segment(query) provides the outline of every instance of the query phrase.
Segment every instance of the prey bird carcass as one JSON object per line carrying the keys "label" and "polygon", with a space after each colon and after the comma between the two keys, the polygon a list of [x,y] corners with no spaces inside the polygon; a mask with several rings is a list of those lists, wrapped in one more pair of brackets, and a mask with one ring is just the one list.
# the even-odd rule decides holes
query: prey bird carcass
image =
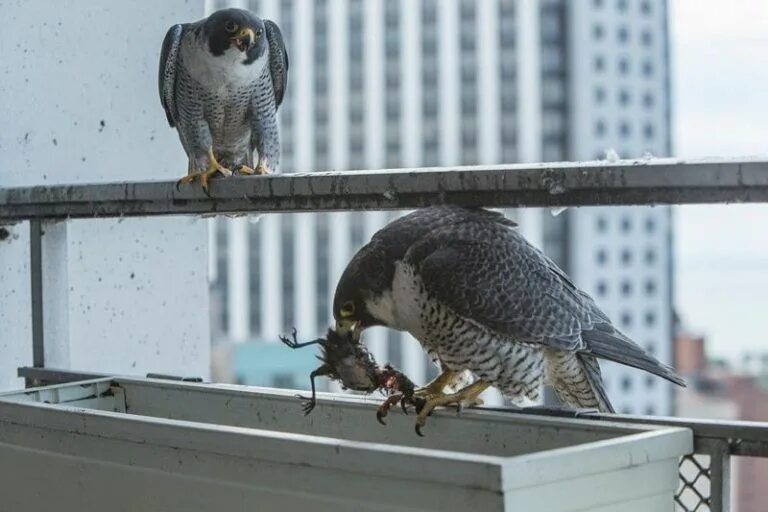
{"label": "prey bird carcass", "polygon": [[305,402],[303,407],[305,415],[310,413],[316,407],[316,391],[315,378],[325,376],[340,383],[346,389],[368,393],[379,390],[390,395],[379,408],[377,412],[377,419],[384,425],[383,419],[391,407],[399,402],[405,412],[407,403],[415,405],[418,410],[420,404],[414,395],[415,387],[412,381],[402,373],[388,364],[380,368],[365,346],[352,332],[339,333],[331,328],[327,331],[326,336],[308,342],[298,343],[296,337],[297,333],[294,328],[291,338],[280,336],[280,340],[290,348],[296,349],[318,344],[323,351],[318,358],[323,364],[310,374],[311,390],[311,398],[301,397]]}

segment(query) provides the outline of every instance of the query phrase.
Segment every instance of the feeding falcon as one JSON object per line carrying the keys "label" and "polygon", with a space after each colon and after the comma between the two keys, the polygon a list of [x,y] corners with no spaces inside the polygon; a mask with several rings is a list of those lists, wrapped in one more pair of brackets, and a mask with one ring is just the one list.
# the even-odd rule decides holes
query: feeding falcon
{"label": "feeding falcon", "polygon": [[[207,18],[193,23],[173,25],[168,31],[163,42],[159,68],[159,94],[170,126],[176,128],[189,161],[188,174],[178,182],[184,184],[199,180],[204,190],[208,192],[208,180],[217,174],[230,176],[234,170],[244,174],[262,174],[279,171],[280,151],[277,112],[285,94],[289,63],[286,49],[278,26],[270,20],[263,20],[242,9],[223,9],[212,14]],[[254,169],[254,151],[258,151],[258,161]]]}
{"label": "feeding falcon", "polygon": [[[519,233],[514,222],[497,213],[478,208],[441,206],[422,209],[394,221],[375,234],[369,243],[360,249],[345,269],[336,289],[333,308],[337,331],[357,333],[370,326],[383,326],[411,333],[443,372],[418,393],[427,400],[417,417],[417,432],[423,426],[430,411],[436,406],[472,404],[492,384],[513,401],[523,397],[537,400],[544,382],[552,387],[562,404],[575,408],[595,408],[605,412],[614,412],[602,382],[599,358],[642,369],[682,386],[684,382],[673,370],[656,359],[615,328],[589,295],[576,287],[566,274]],[[454,386],[468,369],[476,381],[455,393],[444,394],[445,386]]]}

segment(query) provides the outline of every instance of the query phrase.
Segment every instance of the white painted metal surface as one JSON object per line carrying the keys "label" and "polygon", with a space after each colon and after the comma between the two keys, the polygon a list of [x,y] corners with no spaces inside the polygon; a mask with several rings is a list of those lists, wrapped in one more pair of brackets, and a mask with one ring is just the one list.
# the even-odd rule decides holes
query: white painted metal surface
{"label": "white painted metal surface", "polygon": [[[172,180],[186,173],[187,161],[175,132],[168,127],[157,95],[157,64],[164,33],[172,23],[200,19],[204,10],[204,0],[111,2],[0,0],[0,47],[4,49],[0,65],[0,115],[4,120],[0,135],[0,187],[129,180]],[[145,220],[73,221],[64,226],[44,226],[43,252],[64,259],[44,262],[46,351],[57,365],[131,373],[155,371],[209,375],[209,337],[206,223],[202,220],[170,218]],[[28,357],[31,335],[28,321],[30,309],[26,224],[13,226],[14,238],[4,241],[0,249],[0,319],[7,321],[0,330],[0,389],[20,386],[13,367]]]}
{"label": "white painted metal surface", "polygon": [[438,412],[429,420],[426,438],[415,436],[412,417],[393,411],[385,428],[377,424],[373,415],[375,401],[345,396],[323,395],[317,409],[306,418],[290,391],[117,378],[54,386],[0,396],[0,495],[9,509],[20,512],[41,510],[55,503],[58,510],[259,510],[456,510],[639,511],[670,509],[677,480],[677,457],[692,450],[692,433],[686,429],[536,417],[487,411],[469,411],[460,417],[450,412]]}

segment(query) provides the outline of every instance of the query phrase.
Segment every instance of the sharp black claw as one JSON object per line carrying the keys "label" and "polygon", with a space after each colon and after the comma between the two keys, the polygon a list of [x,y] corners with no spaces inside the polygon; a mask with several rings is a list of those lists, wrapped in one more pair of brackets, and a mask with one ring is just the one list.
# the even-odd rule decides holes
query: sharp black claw
{"label": "sharp black claw", "polygon": [[415,409],[417,414],[420,414],[426,404],[426,399],[419,397],[415,397],[413,401]]}
{"label": "sharp black claw", "polygon": [[415,431],[419,437],[425,437],[421,430],[421,426],[417,423],[415,426]]}
{"label": "sharp black claw", "polygon": [[408,415],[406,400],[404,398],[400,400],[400,405],[402,410],[405,415]]}
{"label": "sharp black claw", "polygon": [[386,426],[386,423],[383,418],[386,416],[379,410],[377,410],[376,417],[377,417],[377,421],[382,425]]}

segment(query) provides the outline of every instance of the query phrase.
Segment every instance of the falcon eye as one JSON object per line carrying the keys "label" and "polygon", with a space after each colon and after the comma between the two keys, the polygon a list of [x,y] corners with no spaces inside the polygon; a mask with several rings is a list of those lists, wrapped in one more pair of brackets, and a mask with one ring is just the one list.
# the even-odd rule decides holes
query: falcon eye
{"label": "falcon eye", "polygon": [[262,29],[258,28],[260,29],[257,29],[255,33],[256,35],[256,37],[260,37],[262,33]]}
{"label": "falcon eye", "polygon": [[225,25],[225,30],[229,33],[235,33],[238,29],[239,28],[237,24],[231,21],[227,21]]}
{"label": "falcon eye", "polygon": [[350,301],[343,304],[343,305],[340,311],[342,317],[348,317],[354,315],[355,311],[355,307],[354,302]]}

